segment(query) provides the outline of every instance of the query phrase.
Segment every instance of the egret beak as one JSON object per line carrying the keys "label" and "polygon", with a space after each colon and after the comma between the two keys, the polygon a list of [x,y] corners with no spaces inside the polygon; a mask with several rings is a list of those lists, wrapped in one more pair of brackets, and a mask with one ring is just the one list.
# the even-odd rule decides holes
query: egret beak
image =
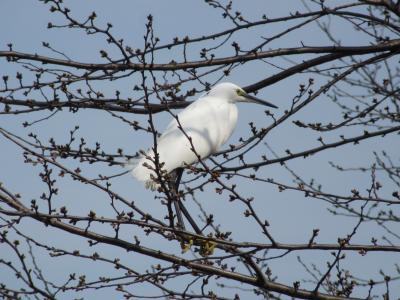
{"label": "egret beak", "polygon": [[247,94],[244,96],[248,102],[250,102],[266,106],[275,108],[279,108],[277,106],[264,100],[262,100],[251,95]]}

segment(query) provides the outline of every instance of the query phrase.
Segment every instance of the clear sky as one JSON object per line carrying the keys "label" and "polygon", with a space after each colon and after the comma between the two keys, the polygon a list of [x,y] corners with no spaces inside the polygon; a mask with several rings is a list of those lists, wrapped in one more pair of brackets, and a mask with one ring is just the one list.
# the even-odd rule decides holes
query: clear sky
{"label": "clear sky", "polygon": [[[155,33],[163,43],[170,41],[176,36],[187,36],[195,37],[230,28],[231,24],[220,17],[220,12],[212,9],[202,1],[126,1],[74,1],[67,1],[73,15],[82,18],[95,10],[100,24],[113,23],[113,33],[134,47],[142,47],[147,14],[154,15]],[[99,49],[105,49],[111,54],[115,54],[102,38],[67,29],[47,30],[47,24],[60,22],[60,18],[50,13],[48,7],[38,1],[2,0],[0,4],[0,49],[4,50],[11,41],[15,51],[55,56],[41,45],[44,40],[77,61],[100,62]],[[271,231],[278,241],[289,243],[307,242],[314,228],[320,228],[318,242],[335,243],[338,238],[350,233],[357,220],[332,215],[328,211],[329,206],[323,202],[304,198],[298,193],[280,193],[275,186],[238,180],[240,192],[256,199],[255,207],[269,222]],[[34,121],[50,113],[15,116],[0,116],[0,126],[16,134],[26,137],[29,132],[35,132],[45,143],[52,136],[60,143],[67,142],[70,130],[79,125],[78,137],[83,137],[91,148],[98,140],[105,151],[115,152],[118,147],[131,154],[151,146],[151,136],[134,131],[105,112],[87,110],[72,114],[65,110],[54,117],[25,129],[22,124],[25,120]],[[374,151],[386,151],[390,154],[398,153],[400,144],[397,138],[388,136],[384,143],[379,139],[371,139],[356,146],[350,145],[337,150],[328,150],[306,160],[300,159],[291,162],[287,165],[309,182],[313,177],[328,191],[349,194],[351,189],[356,188],[363,192],[369,187],[370,174],[340,173],[329,167],[329,161],[351,167],[371,164]],[[12,191],[21,193],[23,199],[39,198],[45,187],[38,177],[40,169],[24,164],[21,151],[4,139],[0,139],[0,180]],[[231,205],[224,196],[219,197],[208,188],[204,193],[197,194],[197,199],[223,223],[223,230],[234,232],[233,238],[242,241],[268,242],[243,217],[243,207]],[[24,220],[20,229],[54,246],[71,250],[84,249],[89,253],[98,251],[113,257],[121,257],[140,270],[148,268],[147,260],[137,254],[127,254],[118,249],[104,246],[88,250],[87,242],[29,220]],[[60,207],[67,202],[71,213],[86,215],[92,209],[99,215],[113,216],[106,196],[94,189],[66,178],[57,180],[60,191],[56,201]],[[299,254],[308,265],[314,263],[324,269],[331,258],[329,253],[311,251],[289,254],[286,259],[271,261],[270,266],[278,281],[289,285],[296,280],[311,279],[296,259]],[[288,148],[295,152],[317,146],[318,134],[299,129],[290,122],[272,131],[265,141],[281,156]],[[93,271],[90,263],[71,258],[52,258],[38,251],[38,256],[47,276],[61,283],[70,272],[86,273],[89,277],[116,272],[99,263]],[[365,257],[352,252],[344,263],[357,276],[380,280],[379,269],[389,273],[394,273],[394,262],[400,258],[392,254],[368,253]],[[112,181],[113,189],[157,216],[162,216],[165,208],[160,205],[153,192],[147,190],[130,176],[126,175]],[[304,9],[300,1],[284,0],[280,1],[236,1],[238,7],[248,19],[258,18],[265,13],[269,17],[279,16]],[[257,96],[279,105],[278,117],[290,106],[292,98],[297,94],[299,84],[307,82],[310,74],[292,77],[260,91]],[[329,45],[329,41],[314,25],[271,43],[270,48],[297,47],[301,45]],[[238,128],[228,143],[236,144],[241,136],[250,136],[248,123],[253,122],[260,127],[272,123],[259,107],[240,103]],[[322,95],[318,100],[295,117],[311,122],[334,122],[341,118],[340,110]],[[238,69],[226,79],[244,87],[279,71],[271,65],[257,62]],[[118,82],[100,82],[95,85],[111,97],[119,88],[122,97],[132,96],[137,77],[133,76]],[[348,31],[343,23],[337,23],[332,30],[341,37],[342,43],[348,45],[368,45],[368,39],[354,31]],[[280,28],[272,26],[239,34],[237,38],[243,46],[257,44],[262,36],[269,36]],[[273,178],[291,184],[293,177],[283,167],[273,165],[261,170],[259,175],[264,178]],[[353,243],[369,243],[372,236],[381,238],[383,233],[372,224],[363,224]],[[82,168],[87,176],[94,177],[101,173],[110,175],[120,172],[122,168],[96,165],[86,165]],[[21,67],[0,59],[0,73],[14,75]],[[170,118],[168,112],[155,115],[156,128],[161,132]],[[255,162],[262,153],[270,153],[265,145],[260,145],[248,159]],[[165,51],[156,60],[167,63],[179,53]],[[198,59],[201,47],[188,50],[189,59]],[[146,117],[124,114],[126,118],[146,124]],[[130,240],[135,235],[143,235],[135,228],[124,233]],[[0,271],[0,281],[11,282],[16,279]],[[105,298],[103,292],[93,291],[87,299]],[[149,246],[156,246],[160,240],[142,237]],[[79,167],[78,161],[69,160],[64,163],[71,168]],[[387,194],[391,191],[387,178],[383,176],[379,179],[388,187]],[[192,212],[199,210],[194,203],[187,201]],[[321,77],[316,77],[316,88],[326,80]],[[150,287],[142,286],[135,291],[143,294]],[[166,250],[173,252],[178,249],[171,243]],[[223,293],[230,298],[235,292],[228,289]],[[223,49],[220,56],[232,54],[231,50]],[[348,135],[360,133],[358,129],[350,129]],[[338,134],[325,136],[334,142]],[[98,230],[112,234],[109,228],[105,227]],[[0,256],[10,256],[9,252],[3,253],[0,245]],[[275,60],[283,66],[288,62]],[[400,287],[394,290],[400,295]],[[66,294],[64,300],[72,296]]]}

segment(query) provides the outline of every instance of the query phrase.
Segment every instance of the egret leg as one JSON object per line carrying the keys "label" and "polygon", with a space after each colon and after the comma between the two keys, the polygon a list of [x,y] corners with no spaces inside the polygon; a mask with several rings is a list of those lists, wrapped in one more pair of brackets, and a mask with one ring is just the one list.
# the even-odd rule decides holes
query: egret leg
{"label": "egret leg", "polygon": [[[182,201],[180,200],[178,192],[179,191],[179,187],[183,172],[183,168],[179,168],[175,170],[174,169],[175,177],[175,186],[174,186],[176,193],[176,201],[174,201],[174,205],[177,204],[179,212],[183,214],[189,222],[192,227],[197,234],[202,234],[202,232],[193,219],[185,207]],[[177,215],[178,217],[178,213],[177,211]],[[175,209],[177,209],[176,206]],[[178,219],[179,221],[179,216]]]}
{"label": "egret leg", "polygon": [[[179,196],[177,187],[176,183],[178,177],[180,182],[180,179],[182,174],[178,174],[178,172],[174,171],[170,173],[169,187],[172,194],[172,200],[175,210],[177,218],[178,223],[178,227],[186,231],[183,218],[181,210],[179,204]],[[172,219],[172,224],[174,223]]]}

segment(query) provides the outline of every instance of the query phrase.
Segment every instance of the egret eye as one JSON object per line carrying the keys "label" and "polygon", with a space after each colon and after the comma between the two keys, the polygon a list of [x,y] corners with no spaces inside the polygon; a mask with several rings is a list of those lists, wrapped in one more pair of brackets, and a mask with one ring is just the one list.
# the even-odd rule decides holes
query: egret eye
{"label": "egret eye", "polygon": [[236,92],[238,96],[246,97],[244,96],[246,96],[246,92],[245,91],[241,89],[237,89]]}

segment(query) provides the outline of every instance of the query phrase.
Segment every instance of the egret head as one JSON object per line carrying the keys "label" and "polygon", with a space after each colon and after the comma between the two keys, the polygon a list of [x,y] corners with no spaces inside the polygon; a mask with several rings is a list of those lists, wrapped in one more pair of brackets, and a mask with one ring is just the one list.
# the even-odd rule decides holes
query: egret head
{"label": "egret head", "polygon": [[277,106],[264,100],[259,99],[253,96],[248,94],[240,87],[232,83],[225,82],[227,83],[222,83],[218,84],[212,88],[209,92],[209,96],[221,98],[229,101],[234,103],[239,102],[244,102],[255,103],[275,108],[279,108]]}

